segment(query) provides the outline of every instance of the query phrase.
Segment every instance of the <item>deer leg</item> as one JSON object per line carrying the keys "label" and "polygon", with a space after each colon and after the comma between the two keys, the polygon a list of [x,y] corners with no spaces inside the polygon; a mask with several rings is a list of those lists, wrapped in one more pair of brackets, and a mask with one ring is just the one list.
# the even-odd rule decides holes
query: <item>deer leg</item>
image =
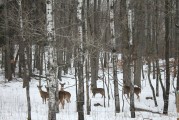
{"label": "deer leg", "polygon": [[64,100],[62,100],[62,107],[64,110]]}
{"label": "deer leg", "polygon": [[93,99],[95,97],[95,93],[93,93]]}
{"label": "deer leg", "polygon": [[127,93],[127,97],[129,98],[129,93]]}
{"label": "deer leg", "polygon": [[69,97],[68,99],[68,103],[70,103],[71,102]]}
{"label": "deer leg", "polygon": [[59,101],[58,100],[59,106],[61,101],[60,100]]}
{"label": "deer leg", "polygon": [[137,95],[137,98],[140,102],[140,98],[139,95]]}

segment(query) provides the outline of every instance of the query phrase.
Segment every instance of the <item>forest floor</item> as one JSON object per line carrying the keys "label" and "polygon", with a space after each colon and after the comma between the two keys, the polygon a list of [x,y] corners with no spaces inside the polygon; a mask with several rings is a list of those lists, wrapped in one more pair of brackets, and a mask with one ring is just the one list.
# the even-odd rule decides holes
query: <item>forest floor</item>
{"label": "forest floor", "polygon": [[[1,74],[0,79],[0,120],[27,120],[27,108],[26,93],[26,89],[22,88],[22,80],[18,78],[14,78],[11,82],[5,82],[4,78]],[[146,99],[146,97],[152,97],[152,93],[148,81],[146,70],[144,70],[145,77],[142,81],[142,90],[140,96],[140,102],[135,94],[135,107],[138,108],[136,112],[136,117],[132,120],[176,120],[177,116],[175,100],[175,95],[174,90],[171,83],[170,91],[168,115],[162,115],[164,102],[163,101],[161,86],[160,87],[159,97],[157,97],[157,101],[158,105],[156,108],[154,104],[154,101],[150,99]],[[113,93],[113,80],[110,76],[110,99],[108,103],[107,92],[106,94],[105,103],[106,107],[104,107],[104,100],[99,93],[93,98],[90,90],[91,106],[91,110],[90,115],[86,115],[86,106],[84,106],[85,112],[85,120],[130,120],[130,113],[129,102],[130,100],[126,98],[126,95],[122,97],[122,73],[120,70],[118,73],[119,87],[121,112],[116,114],[115,113],[114,100]],[[67,74],[69,75],[64,75],[62,79],[63,83],[66,83],[65,90],[70,92],[72,96],[71,99],[71,103],[65,103],[65,107],[63,110],[60,105],[60,111],[57,115],[57,120],[77,120],[76,101],[76,94],[75,89],[76,91],[75,83],[74,74]],[[31,102],[32,120],[47,120],[48,116],[48,103],[43,105],[37,86],[39,83],[39,81],[33,78],[30,83],[30,96]],[[98,87],[103,87],[103,83],[102,80],[97,80]],[[42,79],[43,90],[46,91],[45,87],[46,81]],[[152,78],[152,83],[155,89],[156,84],[156,80]],[[99,103],[103,106],[94,106],[95,103]],[[148,69],[145,65],[143,69]],[[112,71],[110,71],[110,72],[112,76]],[[163,80],[164,78],[163,74],[162,76]],[[124,107],[122,106],[124,102]],[[2,74],[2,70],[0,73]],[[107,79],[107,73],[106,76]],[[106,91],[106,86],[105,89]],[[122,110],[123,107],[123,112]]]}

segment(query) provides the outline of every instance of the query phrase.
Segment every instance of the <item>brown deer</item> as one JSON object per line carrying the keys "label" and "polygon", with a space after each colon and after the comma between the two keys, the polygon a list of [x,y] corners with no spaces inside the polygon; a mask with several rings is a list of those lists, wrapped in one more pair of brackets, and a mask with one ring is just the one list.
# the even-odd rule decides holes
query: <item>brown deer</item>
{"label": "brown deer", "polygon": [[[130,86],[128,86],[124,85],[123,88],[124,94],[127,94],[128,99],[129,98],[130,90]],[[139,93],[141,93],[141,88],[137,87],[134,87],[134,92],[137,96],[137,99],[140,99],[139,96],[140,98]]]}
{"label": "brown deer", "polygon": [[[65,101],[64,103],[64,101],[65,97],[63,92],[61,91],[59,91],[58,95],[59,93],[59,105],[61,102],[62,105],[63,110],[64,108]],[[45,86],[46,89],[49,94],[49,87]]]}
{"label": "brown deer", "polygon": [[59,105],[61,102],[62,106],[63,110],[64,108],[65,100],[65,96],[63,92],[64,91],[59,91]]}
{"label": "brown deer", "polygon": [[99,93],[103,96],[102,97],[104,96],[105,98],[105,92],[103,88],[93,88],[92,90],[91,88],[93,95],[94,98],[96,94]]}
{"label": "brown deer", "polygon": [[39,90],[42,100],[43,104],[44,104],[44,101],[46,105],[46,99],[49,98],[48,92],[46,92],[42,90],[42,86],[37,86]]}
{"label": "brown deer", "polygon": [[70,101],[71,95],[68,91],[64,91],[64,87],[65,83],[61,84],[63,83],[60,83],[61,87],[60,91],[58,92],[60,92],[64,95],[64,99],[66,99],[67,103],[72,102]]}

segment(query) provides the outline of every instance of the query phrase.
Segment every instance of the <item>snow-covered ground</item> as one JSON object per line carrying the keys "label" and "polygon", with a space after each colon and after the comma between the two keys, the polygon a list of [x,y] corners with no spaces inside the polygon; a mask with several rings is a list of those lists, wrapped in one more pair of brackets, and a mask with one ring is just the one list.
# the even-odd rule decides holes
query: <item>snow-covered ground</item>
{"label": "snow-covered ground", "polygon": [[[27,120],[27,110],[26,93],[26,89],[22,89],[22,80],[18,79],[14,79],[13,81],[5,83],[4,78],[1,74],[0,79],[0,120]],[[103,105],[103,99],[100,94],[97,94],[95,98],[92,98],[92,94],[90,90],[91,104],[92,106],[90,115],[86,115],[86,108],[84,105],[85,111],[85,119],[88,120],[130,120],[129,99],[124,98],[124,110],[122,113],[122,106],[123,104],[121,86],[119,86],[121,112],[115,115],[114,99],[111,94],[111,98],[109,102],[109,108],[108,105],[108,101],[106,98],[106,107],[100,107],[102,106],[95,107],[93,103],[99,103]],[[77,120],[76,102],[75,87],[75,80],[73,75],[68,75],[64,76],[62,81],[66,83],[65,90],[70,92],[72,96],[71,99],[71,103],[65,103],[65,108],[62,110],[60,105],[60,111],[57,115],[57,120]],[[48,104],[42,104],[42,100],[39,93],[37,86],[38,84],[38,80],[32,79],[30,83],[30,94],[31,100],[32,116],[32,120],[47,120],[48,116]],[[155,107],[153,100],[145,100],[146,96],[152,96],[152,94],[148,81],[146,72],[145,75],[145,79],[142,80],[142,91],[140,95],[140,102],[135,95],[135,106],[138,108],[143,108],[154,112],[158,112],[162,113],[164,104],[163,102],[161,86],[160,89],[159,97],[157,97],[158,107]],[[169,100],[169,111],[168,115],[159,114],[155,114],[150,112],[144,112],[140,111],[136,112],[136,118],[132,120],[136,120],[176,120],[177,117],[175,100],[175,96],[173,88],[171,86],[171,90]],[[122,82],[122,74],[123,73],[119,72],[118,77],[120,85]],[[111,85],[110,93],[113,93],[113,81],[114,80],[110,79]],[[46,83],[44,80],[42,80],[43,90],[46,91],[45,87]],[[102,87],[102,81],[98,79],[98,87]],[[155,88],[155,80],[152,79],[152,83]],[[146,68],[146,66],[143,67]]]}

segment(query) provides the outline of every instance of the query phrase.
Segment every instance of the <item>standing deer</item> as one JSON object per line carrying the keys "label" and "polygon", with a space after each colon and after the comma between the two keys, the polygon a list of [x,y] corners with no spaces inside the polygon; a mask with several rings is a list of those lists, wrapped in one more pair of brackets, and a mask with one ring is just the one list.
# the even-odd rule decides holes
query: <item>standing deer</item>
{"label": "standing deer", "polygon": [[61,84],[63,83],[60,83],[61,87],[60,91],[58,91],[62,93],[60,94],[63,94],[65,99],[66,99],[67,103],[72,102],[70,101],[71,95],[68,91],[64,91],[64,87],[65,83]]}
{"label": "standing deer", "polygon": [[43,104],[44,104],[44,101],[46,105],[46,99],[49,98],[48,92],[46,92],[42,90],[42,86],[37,86],[39,90],[42,100]]}
{"label": "standing deer", "polygon": [[105,92],[103,88],[93,88],[92,90],[91,88],[93,95],[94,98],[96,94],[99,93],[103,96],[102,97],[104,96],[105,98]]}
{"label": "standing deer", "polygon": [[[127,94],[128,99],[129,97],[129,96],[131,89],[130,91],[130,86],[128,86],[124,85],[123,88],[124,94]],[[141,88],[137,87],[134,87],[134,93],[137,95],[137,99],[140,99],[139,93],[141,93]]]}
{"label": "standing deer", "polygon": [[[61,102],[62,106],[63,110],[64,108],[65,100],[64,102],[65,97],[63,92],[61,91],[58,92],[59,98],[59,105]],[[46,89],[49,94],[49,87],[45,86]]]}

